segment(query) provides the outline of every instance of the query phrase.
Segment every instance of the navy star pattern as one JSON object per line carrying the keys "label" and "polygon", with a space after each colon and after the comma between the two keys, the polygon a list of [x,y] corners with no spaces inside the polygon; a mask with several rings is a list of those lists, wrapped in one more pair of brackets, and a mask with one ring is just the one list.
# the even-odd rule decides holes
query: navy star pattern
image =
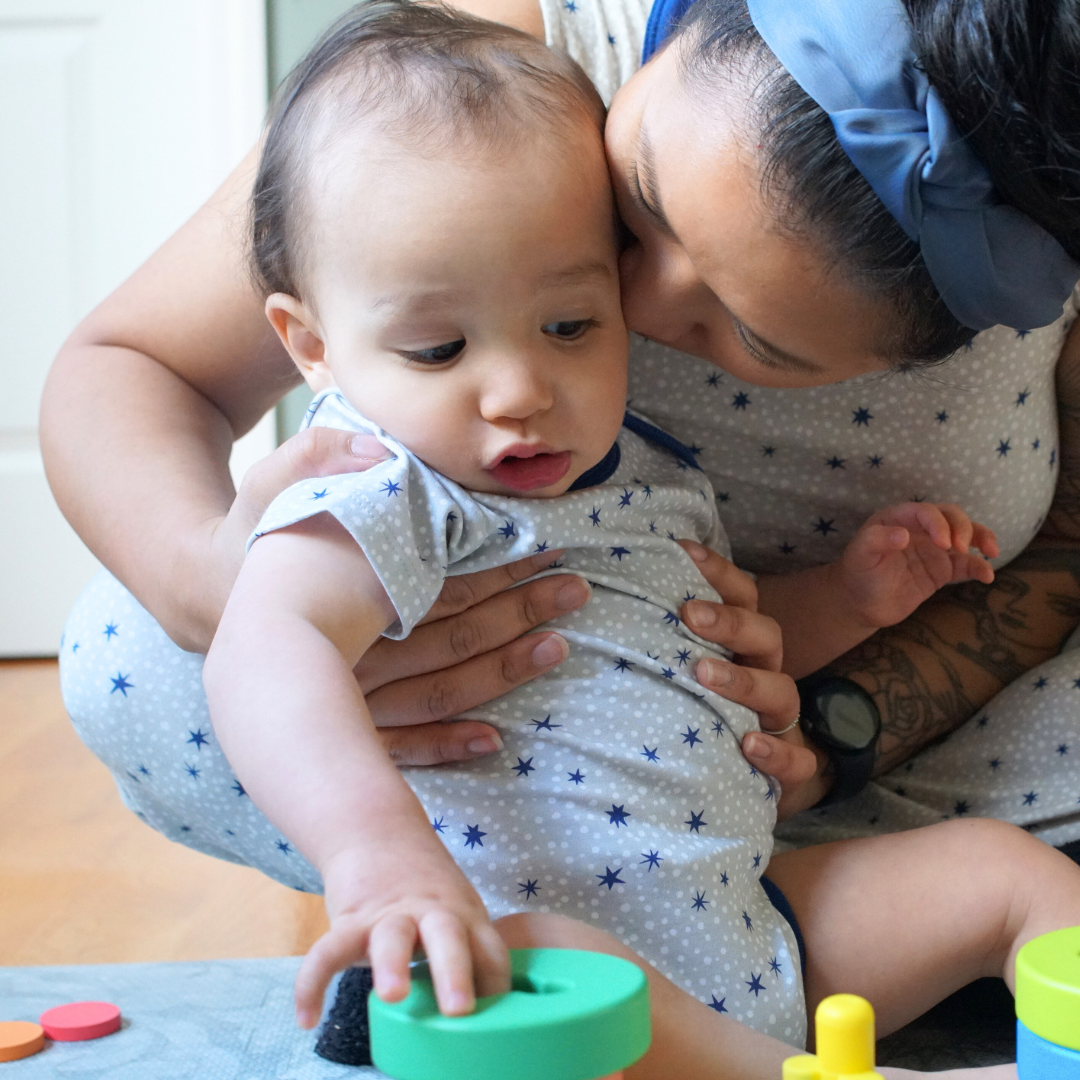
{"label": "navy star pattern", "polygon": [[466,831],[461,835],[465,838],[464,843],[467,848],[483,847],[483,837],[488,835],[486,831],[481,831],[478,824],[474,825],[467,825]]}
{"label": "navy star pattern", "polygon": [[116,677],[109,677],[113,685],[110,694],[114,693],[118,691],[126,698],[128,689],[133,689],[135,685],[128,681],[130,675],[125,675],[118,672]]}

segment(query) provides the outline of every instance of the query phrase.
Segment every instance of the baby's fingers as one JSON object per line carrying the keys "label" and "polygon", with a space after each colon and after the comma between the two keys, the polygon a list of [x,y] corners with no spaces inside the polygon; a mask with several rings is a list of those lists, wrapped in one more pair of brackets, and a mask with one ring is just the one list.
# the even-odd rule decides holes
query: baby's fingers
{"label": "baby's fingers", "polygon": [[849,570],[863,572],[874,570],[885,555],[907,548],[910,538],[909,530],[901,526],[876,523],[869,523],[861,529],[845,552],[844,561]]}
{"label": "baby's fingers", "polygon": [[996,558],[1001,552],[994,532],[990,528],[977,523],[973,523],[972,545],[980,551],[988,559]]}
{"label": "baby's fingers", "polygon": [[956,551],[966,554],[972,542],[974,526],[967,514],[958,506],[954,504],[938,504],[937,509],[947,521],[951,534],[947,547],[951,546]]}
{"label": "baby's fingers", "polygon": [[419,924],[420,934],[430,971],[440,1012],[448,1016],[464,1015],[473,1011],[475,1004],[472,951],[468,929],[459,917],[445,910],[435,910],[424,915]]}
{"label": "baby's fingers", "polygon": [[952,553],[953,569],[953,583],[971,580],[979,581],[985,584],[991,584],[994,579],[994,570],[987,561],[974,551],[966,554]]}
{"label": "baby's fingers", "polygon": [[298,1024],[305,1029],[313,1028],[320,1018],[326,988],[334,974],[364,957],[362,935],[343,931],[340,926],[331,929],[316,942],[303,960],[295,981],[294,994]]}
{"label": "baby's fingers", "polygon": [[494,925],[485,922],[473,927],[472,934],[472,946],[476,995],[482,997],[504,993],[510,990],[511,977],[509,952],[506,943]]}
{"label": "baby's fingers", "polygon": [[409,966],[416,950],[419,934],[416,922],[412,917],[405,915],[393,915],[380,919],[372,929],[367,949],[372,971],[374,989],[380,999],[389,1003],[400,1001],[406,997],[410,988]]}

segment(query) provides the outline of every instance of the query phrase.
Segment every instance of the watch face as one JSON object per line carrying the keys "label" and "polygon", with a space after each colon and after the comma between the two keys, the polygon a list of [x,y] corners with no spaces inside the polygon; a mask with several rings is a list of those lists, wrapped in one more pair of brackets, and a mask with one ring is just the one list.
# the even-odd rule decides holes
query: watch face
{"label": "watch face", "polygon": [[824,722],[824,726],[830,737],[841,747],[861,751],[874,740],[878,733],[880,719],[872,702],[857,690],[834,685],[817,696],[817,704]]}

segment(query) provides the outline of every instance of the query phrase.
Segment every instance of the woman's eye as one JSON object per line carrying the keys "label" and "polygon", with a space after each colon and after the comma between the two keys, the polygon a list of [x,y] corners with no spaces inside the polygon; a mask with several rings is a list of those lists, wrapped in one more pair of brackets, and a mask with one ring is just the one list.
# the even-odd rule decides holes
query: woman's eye
{"label": "woman's eye", "polygon": [[402,351],[402,355],[412,361],[425,364],[438,364],[445,363],[455,358],[464,348],[466,344],[465,338],[453,341],[426,349],[413,351]]}
{"label": "woman's eye", "polygon": [[583,320],[563,321],[546,324],[541,328],[544,333],[557,339],[569,341],[578,339],[589,329],[598,325],[595,319],[585,319]]}

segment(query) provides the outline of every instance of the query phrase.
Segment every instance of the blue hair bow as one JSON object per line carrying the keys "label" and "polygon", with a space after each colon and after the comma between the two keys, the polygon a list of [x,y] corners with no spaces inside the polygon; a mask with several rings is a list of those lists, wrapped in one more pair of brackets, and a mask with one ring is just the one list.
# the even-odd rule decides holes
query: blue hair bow
{"label": "blue hair bow", "polygon": [[[978,331],[999,324],[1029,330],[1055,321],[1080,276],[1080,266],[1047,231],[1019,210],[1000,202],[985,168],[957,132],[935,90],[917,64],[908,16],[898,0],[748,0],[749,13],[762,38],[801,87],[828,113],[845,152],[910,238],[918,243],[933,281],[949,311],[962,323]],[[650,17],[646,46],[651,54],[690,6],[690,0],[659,0]]]}

